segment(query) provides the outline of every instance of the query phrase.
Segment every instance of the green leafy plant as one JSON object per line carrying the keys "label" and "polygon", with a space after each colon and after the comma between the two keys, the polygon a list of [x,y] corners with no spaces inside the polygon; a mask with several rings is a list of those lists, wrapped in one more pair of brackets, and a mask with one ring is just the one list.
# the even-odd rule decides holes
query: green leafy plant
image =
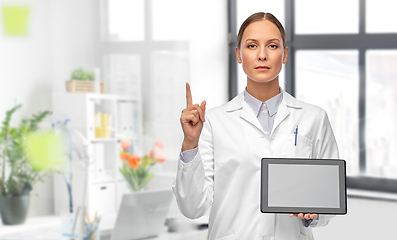
{"label": "green leafy plant", "polygon": [[28,194],[32,188],[32,185],[38,181],[43,181],[44,171],[35,171],[29,162],[29,155],[25,144],[26,136],[31,133],[36,131],[40,122],[48,115],[52,113],[49,111],[40,112],[29,118],[22,119],[19,127],[11,127],[10,123],[12,116],[17,110],[21,108],[21,105],[17,105],[6,112],[6,117],[2,124],[0,135],[0,156],[2,160],[0,163],[1,167],[0,184],[0,196],[19,196]]}
{"label": "green leafy plant", "polygon": [[90,81],[94,80],[94,73],[89,71],[87,71],[82,68],[77,68],[79,69],[74,70],[71,75],[71,80],[77,80]]}

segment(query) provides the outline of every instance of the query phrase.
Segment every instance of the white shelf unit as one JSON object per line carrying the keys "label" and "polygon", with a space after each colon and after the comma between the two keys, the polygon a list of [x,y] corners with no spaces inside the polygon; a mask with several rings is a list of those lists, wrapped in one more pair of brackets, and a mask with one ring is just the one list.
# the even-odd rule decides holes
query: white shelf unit
{"label": "white shelf unit", "polygon": [[[91,161],[88,168],[88,174],[86,174],[82,163],[74,153],[72,163],[68,163],[64,170],[65,177],[69,180],[71,175],[73,202],[74,211],[82,205],[84,190],[87,193],[86,198],[86,205],[87,211],[92,218],[96,211],[103,219],[116,213],[120,204],[122,195],[130,191],[119,170],[122,162],[119,157],[120,146],[119,139],[128,139],[132,141],[135,147],[141,148],[142,144],[142,104],[139,98],[105,94],[56,93],[52,95],[53,105],[53,116],[58,121],[70,120],[70,127],[80,132],[89,142],[87,150]],[[56,174],[54,177],[54,210],[57,215],[64,211],[69,211],[69,198],[65,180],[62,174]],[[95,138],[95,113],[99,112],[111,115],[110,127],[111,131],[109,138]],[[84,189],[84,181],[87,176],[87,184]]]}

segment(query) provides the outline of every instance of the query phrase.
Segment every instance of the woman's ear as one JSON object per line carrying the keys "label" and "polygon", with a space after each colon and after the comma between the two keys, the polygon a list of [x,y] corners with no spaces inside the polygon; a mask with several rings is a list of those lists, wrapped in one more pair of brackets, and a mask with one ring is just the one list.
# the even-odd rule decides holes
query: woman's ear
{"label": "woman's ear", "polygon": [[240,54],[240,49],[239,51],[238,47],[236,47],[236,55],[237,61],[240,65],[242,62]]}
{"label": "woman's ear", "polygon": [[287,61],[288,57],[288,47],[286,46],[284,50],[283,63],[284,65]]}

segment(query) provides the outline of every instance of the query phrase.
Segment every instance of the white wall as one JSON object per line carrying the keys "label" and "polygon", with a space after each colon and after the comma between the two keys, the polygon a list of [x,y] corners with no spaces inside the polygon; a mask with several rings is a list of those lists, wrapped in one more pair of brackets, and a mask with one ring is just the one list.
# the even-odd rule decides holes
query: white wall
{"label": "white wall", "polygon": [[326,240],[343,239],[351,239],[368,240],[377,239],[388,240],[397,239],[397,201],[392,201],[378,200],[358,198],[348,197],[348,211],[347,215],[339,216],[334,217],[326,227],[313,228],[313,234],[316,239]]}
{"label": "white wall", "polygon": [[152,65],[148,66],[143,64],[142,72],[151,72],[151,78],[149,84],[147,78],[142,78],[142,91],[144,114],[144,133],[151,136],[155,140],[162,140],[165,144],[165,153],[168,159],[177,159],[180,151],[183,135],[179,120],[182,111],[186,106],[185,82],[189,82],[191,86],[193,103],[201,103],[203,99],[207,101],[207,110],[220,105],[228,101],[228,90],[227,86],[228,76],[227,11],[227,1],[223,0],[214,1],[210,0],[196,1],[188,0],[179,6],[180,1],[170,1],[169,11],[163,11],[166,18],[168,14],[177,13],[183,24],[170,24],[170,33],[182,31],[186,34],[187,49],[178,49],[178,43],[173,49],[161,54],[154,49],[152,54],[157,54],[151,56]]}
{"label": "white wall", "polygon": [[[96,18],[97,6],[99,1],[93,0],[51,0],[51,22],[50,26],[51,50],[51,71],[52,91],[55,93],[62,93],[66,92],[65,81],[70,80],[70,74],[75,69],[81,67],[92,71],[97,65],[96,59],[95,43],[98,36],[95,25],[98,24],[99,19]],[[51,194],[49,200],[52,204],[51,213],[54,213],[54,193],[53,188],[47,189]],[[54,111],[54,121],[63,120],[64,116],[58,114]]]}
{"label": "white wall", "polygon": [[50,0],[18,1],[0,0],[0,6],[14,4],[18,3],[24,6],[30,6],[30,12],[27,36],[8,36],[4,35],[2,17],[0,20],[0,91],[1,100],[0,109],[0,120],[2,121],[5,116],[5,111],[11,108],[17,103],[21,103],[23,107],[20,111],[16,113],[13,123],[19,123],[19,118],[29,116],[38,111],[49,110],[51,106],[50,102],[51,84],[51,58],[50,47],[51,43],[50,32],[51,13]]}
{"label": "white wall", "polygon": [[[183,139],[183,134],[179,120],[181,112],[186,106],[185,83],[187,80],[190,84],[194,103],[200,103],[205,99],[207,103],[206,108],[207,110],[225,103],[228,101],[228,90],[227,86],[228,76],[227,11],[227,1],[224,0],[220,1],[205,0],[201,1],[188,1],[188,9],[177,9],[180,11],[188,11],[188,40],[189,45],[188,54],[188,76],[184,79],[178,79],[181,71],[174,72],[172,88],[166,89],[173,94],[163,104],[157,100],[153,101],[151,109],[161,108],[157,111],[152,111],[151,116],[146,119],[152,122],[150,133],[157,139],[164,140],[166,151],[167,161],[156,168],[154,173],[154,177],[148,185],[148,189],[165,188],[170,188],[175,179],[177,165],[177,161]],[[168,217],[182,217],[177,206],[175,198],[169,210]],[[166,109],[167,117],[163,119],[159,119],[159,113],[162,109]],[[148,95],[144,100],[149,101],[152,95]],[[165,91],[162,87],[158,92]],[[159,94],[153,94],[158,97]]]}
{"label": "white wall", "polygon": [[190,27],[189,47],[190,67],[190,79],[193,102],[199,104],[205,99],[207,103],[207,110],[220,105],[228,101],[228,59],[227,6],[227,1],[216,1],[206,0],[204,1],[192,1],[191,11],[192,24]]}
{"label": "white wall", "polygon": [[[65,82],[73,69],[79,67],[93,68],[95,64],[94,37],[96,32],[92,31],[95,21],[94,13],[95,5],[95,0],[86,0],[82,1],[76,0],[0,0],[0,7],[6,5],[17,5],[30,7],[30,11],[27,36],[5,36],[3,29],[3,19],[0,18],[0,95],[1,102],[0,107],[0,120],[3,121],[6,111],[16,104],[22,104],[23,108],[14,115],[12,125],[19,124],[21,118],[30,116],[38,111],[51,110],[51,97],[52,91],[65,92]],[[31,200],[29,216],[47,215],[53,213],[53,187],[52,178],[47,178],[45,183],[39,183],[33,187],[34,189],[31,193]],[[51,121],[49,117],[42,126],[50,126]]]}
{"label": "white wall", "polygon": [[[4,118],[5,112],[17,103],[23,104],[23,109],[15,114],[13,124],[18,123],[21,118],[40,111],[51,109],[51,92],[65,92],[65,82],[69,77],[72,70],[79,67],[91,69],[100,66],[101,62],[97,46],[99,33],[97,32],[99,21],[97,0],[12,0],[0,0],[0,5],[15,3],[30,7],[29,30],[28,36],[20,37],[4,36],[1,28],[0,39],[0,83],[5,86],[0,87],[0,94],[2,103],[0,107],[0,121]],[[226,9],[226,1],[218,1],[214,3],[208,0],[194,6],[192,33],[189,52],[191,70],[189,75],[195,100],[200,101],[207,100],[209,109],[227,101],[227,89],[223,87],[227,79],[227,45],[219,44],[227,39],[226,28],[226,17],[219,21],[218,9]],[[29,216],[45,215],[53,213],[53,188],[52,179],[47,179],[45,183],[41,183],[34,187],[31,197],[31,205]],[[218,95],[208,95],[205,90],[210,86]],[[206,18],[202,18],[201,12],[206,12]],[[48,128],[52,120],[48,119],[46,124]],[[184,102],[184,92],[180,98]],[[175,154],[169,158],[176,158],[177,152]],[[177,117],[183,108],[179,108]],[[224,29],[224,31],[219,31],[215,29]],[[193,36],[199,32],[200,36]],[[214,46],[214,39],[216,39],[216,46]]]}
{"label": "white wall", "polygon": [[[4,35],[3,26],[3,19],[0,20],[0,93],[1,98],[0,111],[0,120],[3,121],[6,111],[10,109],[16,104],[22,104],[22,109],[15,113],[12,123],[14,126],[20,123],[20,118],[29,117],[39,111],[51,110],[51,104],[50,100],[52,87],[51,66],[51,40],[50,33],[51,11],[51,0],[13,1],[0,0],[0,6],[14,4],[18,4],[30,7],[30,11],[27,36],[8,36]],[[44,184],[41,183],[34,186],[34,190],[31,193],[31,203],[29,215],[30,216],[52,213],[52,179]]]}
{"label": "white wall", "polygon": [[51,30],[50,34],[51,40],[51,75],[53,84],[51,89],[55,92],[65,92],[65,81],[69,80],[71,72],[78,67],[82,67],[91,70],[97,65],[96,58],[95,44],[97,33],[94,26],[98,23],[99,19],[96,18],[96,6],[99,1],[91,0],[52,0],[50,4],[51,6],[51,20],[50,24]]}

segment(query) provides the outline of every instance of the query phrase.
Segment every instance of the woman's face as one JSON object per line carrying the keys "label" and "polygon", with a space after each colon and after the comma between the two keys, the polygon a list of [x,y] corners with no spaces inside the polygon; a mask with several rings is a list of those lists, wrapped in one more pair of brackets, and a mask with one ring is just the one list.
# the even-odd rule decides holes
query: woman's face
{"label": "woman's face", "polygon": [[275,24],[267,20],[262,20],[251,23],[245,30],[241,42],[240,49],[236,48],[236,55],[238,63],[242,63],[243,70],[247,75],[248,79],[260,83],[270,82],[271,80],[277,79],[282,67],[282,64],[286,63],[288,55],[288,48],[284,48],[280,31]]}

